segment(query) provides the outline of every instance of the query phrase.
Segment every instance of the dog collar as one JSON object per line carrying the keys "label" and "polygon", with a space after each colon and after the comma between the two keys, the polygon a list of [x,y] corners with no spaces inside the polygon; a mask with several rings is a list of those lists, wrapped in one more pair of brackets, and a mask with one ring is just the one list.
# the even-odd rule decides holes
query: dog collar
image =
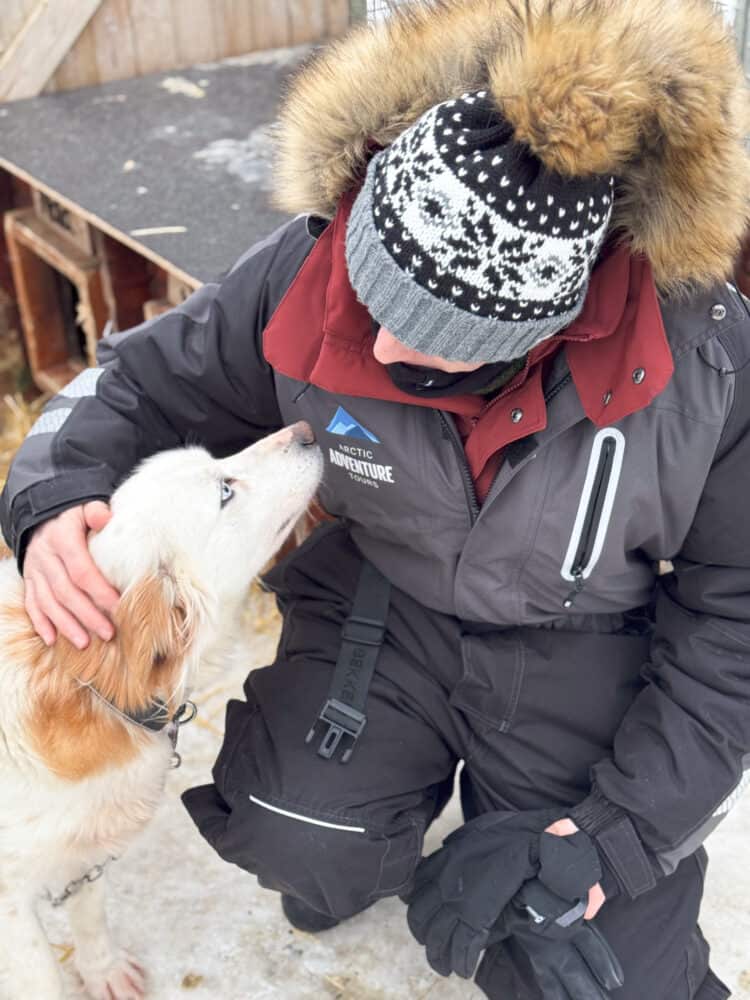
{"label": "dog collar", "polygon": [[179,705],[174,714],[170,716],[167,703],[157,698],[144,710],[137,712],[129,712],[122,710],[107,698],[90,682],[84,682],[77,679],[79,685],[89,690],[115,714],[124,721],[153,733],[167,731],[173,748],[172,767],[180,767],[181,757],[175,750],[179,728],[193,720],[197,714],[197,707],[194,702],[187,700]]}

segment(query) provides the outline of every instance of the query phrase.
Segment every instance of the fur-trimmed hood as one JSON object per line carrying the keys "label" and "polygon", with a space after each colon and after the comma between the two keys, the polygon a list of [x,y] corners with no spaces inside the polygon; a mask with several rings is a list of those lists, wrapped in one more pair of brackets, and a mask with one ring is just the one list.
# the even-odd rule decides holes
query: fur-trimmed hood
{"label": "fur-trimmed hood", "polygon": [[417,0],[394,11],[388,20],[355,29],[317,54],[295,79],[282,108],[277,134],[276,202],[286,210],[332,216],[342,194],[362,179],[373,145],[386,146],[431,106],[471,90],[488,89],[515,129],[516,140],[526,142],[548,169],[575,176],[608,172],[618,176],[618,189],[612,226],[634,250],[647,254],[663,293],[691,285],[707,285],[728,276],[750,213],[750,160],[743,145],[748,117],[748,93],[731,34],[709,0]]}

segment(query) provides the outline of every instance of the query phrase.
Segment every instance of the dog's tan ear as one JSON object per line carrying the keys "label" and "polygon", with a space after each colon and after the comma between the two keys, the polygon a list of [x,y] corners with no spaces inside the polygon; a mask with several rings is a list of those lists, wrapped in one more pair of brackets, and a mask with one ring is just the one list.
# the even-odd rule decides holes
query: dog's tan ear
{"label": "dog's tan ear", "polygon": [[189,653],[201,615],[199,595],[168,572],[160,572],[137,583],[124,592],[114,615],[116,637],[108,643],[93,643],[99,655],[79,657],[77,675],[81,681],[93,683],[101,694],[124,711],[138,711],[158,697],[169,702],[179,682],[185,659]]}
{"label": "dog's tan ear", "polygon": [[53,648],[47,647],[34,631],[22,605],[0,612],[1,619],[17,625],[8,648],[20,662],[29,664],[29,715],[27,727],[32,747],[52,771],[70,780],[81,780],[109,766],[126,763],[136,751],[132,727],[122,726],[115,714],[103,709],[99,697],[82,698],[81,685],[91,684],[99,694],[123,712],[140,712],[161,698],[173,714],[178,706],[183,670],[203,614],[200,593],[167,573],[159,573],[136,584],[124,593],[115,613],[116,636],[107,643],[93,635],[87,647],[81,651],[61,637]]}

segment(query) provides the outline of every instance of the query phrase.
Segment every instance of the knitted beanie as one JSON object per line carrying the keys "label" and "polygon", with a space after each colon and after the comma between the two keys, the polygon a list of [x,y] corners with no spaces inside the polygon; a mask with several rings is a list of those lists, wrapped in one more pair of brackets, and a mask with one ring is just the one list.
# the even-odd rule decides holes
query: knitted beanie
{"label": "knitted beanie", "polygon": [[456,361],[485,363],[520,358],[533,346],[568,326],[582,309],[592,268],[609,225],[614,191],[613,176],[565,177],[547,170],[525,145],[513,139],[513,130],[484,90],[436,105],[370,160],[364,184],[355,200],[346,232],[346,262],[353,288],[374,319],[404,345],[422,353]]}

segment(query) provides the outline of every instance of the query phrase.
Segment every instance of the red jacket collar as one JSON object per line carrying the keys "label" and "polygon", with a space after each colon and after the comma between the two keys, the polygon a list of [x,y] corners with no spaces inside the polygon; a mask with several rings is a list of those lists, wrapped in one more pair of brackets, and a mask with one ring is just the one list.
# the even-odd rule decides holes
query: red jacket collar
{"label": "red jacket collar", "polygon": [[[572,325],[531,352],[527,368],[486,409],[493,410],[500,399],[520,405],[515,392],[525,393],[525,418],[504,441],[494,440],[494,448],[503,447],[508,441],[541,430],[547,423],[541,384],[541,360],[564,341],[569,368],[587,418],[600,427],[643,408],[667,386],[673,371],[673,360],[666,337],[649,262],[642,256],[631,256],[623,246],[608,253],[593,271],[583,311]],[[424,401],[397,390],[384,367],[373,357],[371,320],[366,308],[358,301],[348,279],[344,250],[346,226],[356,192],[344,196],[336,216],[304,263],[264,332],[264,355],[278,372],[336,393],[442,408],[464,416],[477,417],[486,405],[480,396],[462,396]]]}

